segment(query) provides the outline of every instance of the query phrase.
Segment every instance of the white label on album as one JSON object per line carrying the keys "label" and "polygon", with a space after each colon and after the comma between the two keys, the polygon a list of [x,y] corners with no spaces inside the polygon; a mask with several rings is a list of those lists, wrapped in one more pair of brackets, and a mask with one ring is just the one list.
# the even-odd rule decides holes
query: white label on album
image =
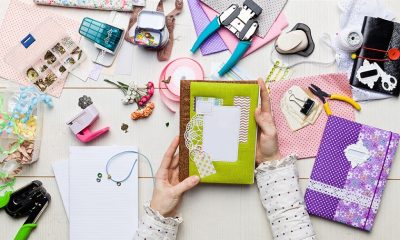
{"label": "white label on album", "polygon": [[364,162],[368,161],[371,156],[371,155],[368,150],[363,144],[362,140],[360,138],[356,144],[349,145],[344,151],[344,153],[347,159],[351,164],[352,168],[354,168],[364,163]]}

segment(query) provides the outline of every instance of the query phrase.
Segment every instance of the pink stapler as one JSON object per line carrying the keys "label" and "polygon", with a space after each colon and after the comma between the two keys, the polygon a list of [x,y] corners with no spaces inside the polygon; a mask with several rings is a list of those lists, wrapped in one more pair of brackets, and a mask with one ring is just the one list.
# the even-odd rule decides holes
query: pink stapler
{"label": "pink stapler", "polygon": [[109,131],[109,127],[104,128],[95,132],[91,132],[90,127],[97,119],[99,117],[99,113],[98,111],[93,104],[92,104],[87,107],[79,114],[67,123],[72,131],[80,141],[86,143],[91,141],[95,139],[101,135]]}

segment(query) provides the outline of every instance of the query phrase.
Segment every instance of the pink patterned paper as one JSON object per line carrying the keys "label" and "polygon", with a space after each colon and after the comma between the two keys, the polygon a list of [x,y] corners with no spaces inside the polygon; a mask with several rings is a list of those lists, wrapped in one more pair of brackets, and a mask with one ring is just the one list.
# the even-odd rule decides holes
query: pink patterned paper
{"label": "pink patterned paper", "polygon": [[[0,39],[0,76],[8,80],[27,86],[32,84],[25,78],[23,73],[16,70],[4,61],[6,54],[14,47],[31,31],[38,25],[48,18],[52,18],[65,29],[65,33],[71,37],[75,42],[79,42],[80,36],[78,33],[79,23],[74,20],[61,16],[53,14],[44,7],[37,6],[34,4],[26,4],[16,0],[11,0],[0,29],[1,38]],[[51,89],[46,92],[53,96],[58,97],[60,96],[66,80],[60,80],[53,84]]]}
{"label": "pink patterned paper", "polygon": [[[272,83],[270,87],[271,89],[270,97],[273,114],[278,133],[278,139],[281,153],[284,155],[295,154],[300,158],[306,158],[315,157],[317,153],[324,130],[327,120],[327,115],[323,112],[315,123],[295,132],[292,132],[288,125],[280,107],[280,102],[285,92],[294,85],[302,87],[306,89],[313,83],[328,93],[335,93],[351,97],[352,95],[349,83],[346,75],[341,73],[336,74],[330,74],[306,77]],[[352,106],[344,102],[330,100],[329,104],[334,115],[350,120],[354,120],[355,118],[354,110]]]}
{"label": "pink patterned paper", "polygon": [[[263,38],[257,36],[253,37],[252,44],[250,48],[246,52],[243,56],[243,58],[247,56],[262,47],[270,42],[281,34],[282,30],[288,26],[288,22],[285,15],[282,12],[277,18],[265,37]],[[224,41],[230,52],[234,51],[239,41],[230,31],[224,28],[220,28],[218,33]],[[206,14],[210,20],[214,19],[218,14],[216,11],[209,7],[205,4],[201,2],[200,4]]]}

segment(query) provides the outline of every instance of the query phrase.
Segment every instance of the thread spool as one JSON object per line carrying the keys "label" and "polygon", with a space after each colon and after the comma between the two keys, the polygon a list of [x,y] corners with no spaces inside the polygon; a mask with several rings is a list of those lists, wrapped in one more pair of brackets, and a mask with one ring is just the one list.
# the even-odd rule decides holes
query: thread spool
{"label": "thread spool", "polygon": [[362,47],[363,41],[363,36],[361,32],[361,31],[355,29],[349,28],[347,28],[337,34],[337,44],[339,48],[340,49],[344,51],[349,52],[351,53],[356,51]]}

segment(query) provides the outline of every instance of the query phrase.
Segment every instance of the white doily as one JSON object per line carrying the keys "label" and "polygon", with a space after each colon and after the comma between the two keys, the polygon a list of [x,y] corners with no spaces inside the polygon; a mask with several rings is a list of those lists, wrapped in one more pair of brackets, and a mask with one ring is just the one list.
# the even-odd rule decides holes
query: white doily
{"label": "white doily", "polygon": [[194,161],[199,173],[201,178],[217,173],[212,163],[211,158],[209,154],[202,150],[202,142],[203,136],[202,138],[203,126],[203,115],[196,115],[192,117],[188,124],[187,123],[185,134],[184,133],[185,143],[186,147],[189,149],[189,153],[190,159]]}

